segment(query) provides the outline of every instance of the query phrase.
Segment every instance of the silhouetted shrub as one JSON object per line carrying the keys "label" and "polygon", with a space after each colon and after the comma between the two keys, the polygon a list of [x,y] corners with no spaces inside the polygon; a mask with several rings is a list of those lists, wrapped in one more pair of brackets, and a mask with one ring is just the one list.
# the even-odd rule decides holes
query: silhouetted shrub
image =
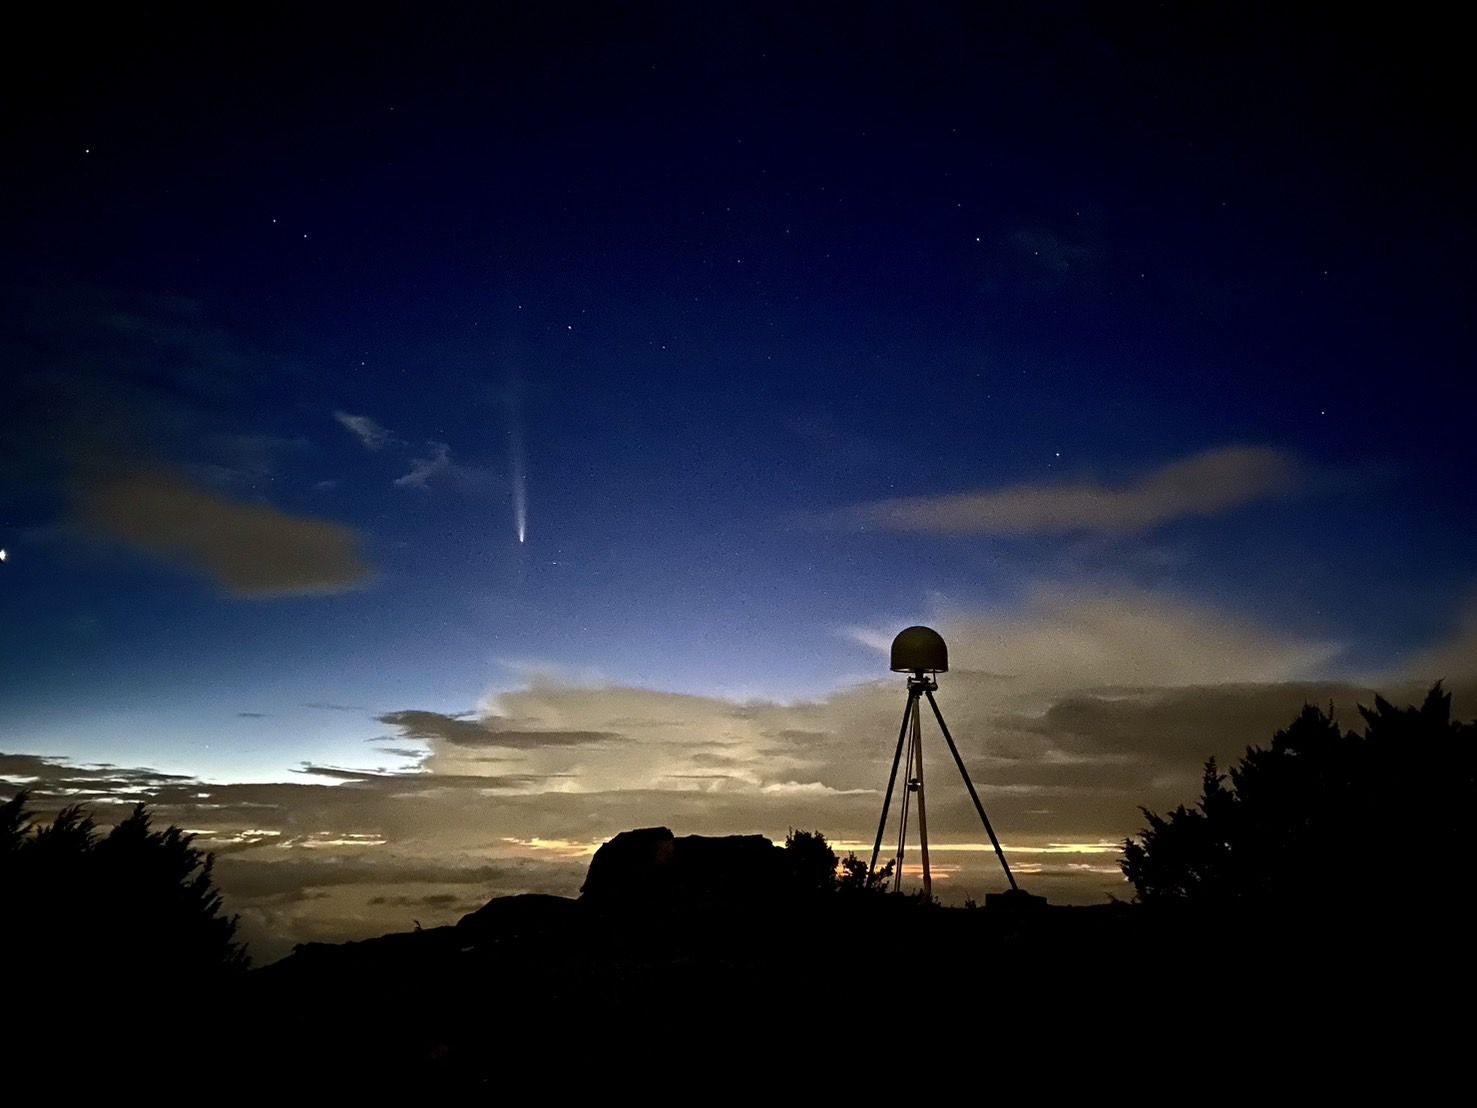
{"label": "silhouetted shrub", "polygon": [[1138,841],[1126,840],[1120,865],[1142,902],[1204,905],[1330,905],[1373,882],[1417,888],[1429,887],[1465,863],[1460,855],[1477,820],[1477,794],[1473,757],[1477,724],[1450,721],[1451,698],[1438,681],[1419,708],[1398,709],[1378,696],[1373,709],[1359,707],[1366,724],[1363,736],[1341,729],[1330,715],[1310,705],[1266,747],[1250,747],[1226,777],[1212,759],[1206,763],[1200,799],[1194,808],[1179,807],[1163,817],[1144,808],[1147,824]]}
{"label": "silhouetted shrub", "polygon": [[895,861],[891,860],[874,872],[870,869],[868,862],[857,857],[854,853],[850,854],[840,862],[841,873],[837,880],[838,891],[846,895],[867,894],[882,894],[887,892],[894,873]]}
{"label": "silhouetted shrub", "polygon": [[151,830],[149,811],[141,803],[106,835],[100,835],[92,817],[76,806],[63,809],[50,824],[31,822],[25,792],[0,806],[0,948],[21,973],[46,985],[95,989],[203,983],[246,968],[244,947],[235,942],[236,918],[221,915],[221,900],[212,880],[213,857],[192,847],[192,837],[173,825],[162,831]]}

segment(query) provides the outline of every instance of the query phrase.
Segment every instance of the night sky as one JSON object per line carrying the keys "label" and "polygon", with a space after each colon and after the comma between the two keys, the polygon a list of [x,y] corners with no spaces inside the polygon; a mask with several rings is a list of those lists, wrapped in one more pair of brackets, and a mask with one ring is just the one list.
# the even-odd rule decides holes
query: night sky
{"label": "night sky", "polygon": [[[1139,826],[1138,806],[1190,799],[1203,757],[1265,740],[1304,703],[1407,696],[1445,677],[1467,719],[1477,692],[1477,505],[1472,494],[1474,180],[1464,65],[1452,27],[1222,6],[675,5],[436,9],[369,21],[364,12],[156,10],[85,14],[10,38],[4,49],[4,306],[0,494],[0,795],[27,784],[41,809],[81,798],[109,814],[143,797],[220,855],[219,880],[261,958],[300,938],[342,938],[451,919],[496,891],[574,891],[592,845],[627,827],[666,823],[680,834],[819,828],[847,847],[869,844],[904,697],[884,649],[909,622],[940,627],[955,657],[938,696],[1027,887],[1070,903],[1124,894],[1115,845]],[[928,798],[947,900],[999,886],[962,788],[937,769]]]}

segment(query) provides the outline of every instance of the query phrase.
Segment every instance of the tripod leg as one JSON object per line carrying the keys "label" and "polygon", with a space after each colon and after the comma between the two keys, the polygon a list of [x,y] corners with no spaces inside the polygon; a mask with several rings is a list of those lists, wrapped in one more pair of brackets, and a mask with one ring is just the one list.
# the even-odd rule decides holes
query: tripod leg
{"label": "tripod leg", "polygon": [[875,873],[896,777],[911,719],[914,718],[918,693],[910,689],[899,734],[891,771],[885,793],[882,810],[868,873],[869,877]]}
{"label": "tripod leg", "polygon": [[903,767],[905,786],[900,805],[900,819],[894,864],[893,889],[894,893],[901,892],[905,855],[906,837],[912,794],[910,777],[915,745],[918,733],[918,723],[921,713],[916,696],[913,701],[913,710],[909,727],[909,739],[906,752],[903,758]]}
{"label": "tripod leg", "polygon": [[912,740],[917,798],[917,810],[923,874],[923,889],[925,900],[931,900],[931,875],[927,833],[925,799],[923,776],[923,757],[921,735],[920,712],[915,712],[913,721]]}
{"label": "tripod leg", "polygon": [[925,690],[934,714],[958,768],[1012,889],[1017,891],[1018,887],[1002,849],[962,759],[931,691]]}

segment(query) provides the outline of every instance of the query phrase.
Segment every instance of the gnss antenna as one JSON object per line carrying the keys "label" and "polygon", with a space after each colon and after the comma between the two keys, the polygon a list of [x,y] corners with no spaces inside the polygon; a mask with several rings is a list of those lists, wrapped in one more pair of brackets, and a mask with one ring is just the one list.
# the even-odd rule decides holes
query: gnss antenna
{"label": "gnss antenna", "polygon": [[1019,889],[977,792],[933,695],[938,686],[935,674],[949,671],[946,641],[932,628],[912,625],[898,634],[891,645],[891,671],[910,674],[907,680],[908,695],[878,827],[869,873],[875,873],[900,762],[905,766],[905,789],[901,802],[894,875],[894,891],[900,891],[911,799],[915,794],[925,898],[932,897],[923,778],[923,762],[919,701],[925,695],[1013,892]]}

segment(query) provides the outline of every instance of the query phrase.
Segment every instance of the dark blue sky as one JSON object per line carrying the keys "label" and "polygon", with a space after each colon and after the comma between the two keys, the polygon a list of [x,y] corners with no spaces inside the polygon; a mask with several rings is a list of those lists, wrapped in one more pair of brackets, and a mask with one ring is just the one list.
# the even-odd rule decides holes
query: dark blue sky
{"label": "dark blue sky", "polygon": [[[1300,676],[1369,678],[1451,638],[1477,566],[1477,509],[1471,494],[1473,169],[1448,28],[1260,19],[1233,5],[1180,14],[1146,6],[725,8],[675,5],[491,13],[458,8],[368,25],[360,13],[207,26],[196,11],[45,30],[7,47],[4,198],[8,265],[0,519],[3,748],[233,777],[280,777],[301,761],[377,765],[375,715],[413,707],[453,714],[542,673],[579,683],[794,700],[876,675],[879,657],[856,629],[1027,612],[1033,589],[1169,597],[1339,651]],[[1189,458],[1241,446],[1276,458],[1275,481],[1213,466],[1212,504],[1174,502],[1148,522],[1113,524],[1114,496]],[[968,525],[890,526],[876,503],[957,493],[1048,505],[1049,522]],[[262,542],[261,573],[244,586],[229,575]],[[520,443],[528,535],[515,534]]]}

